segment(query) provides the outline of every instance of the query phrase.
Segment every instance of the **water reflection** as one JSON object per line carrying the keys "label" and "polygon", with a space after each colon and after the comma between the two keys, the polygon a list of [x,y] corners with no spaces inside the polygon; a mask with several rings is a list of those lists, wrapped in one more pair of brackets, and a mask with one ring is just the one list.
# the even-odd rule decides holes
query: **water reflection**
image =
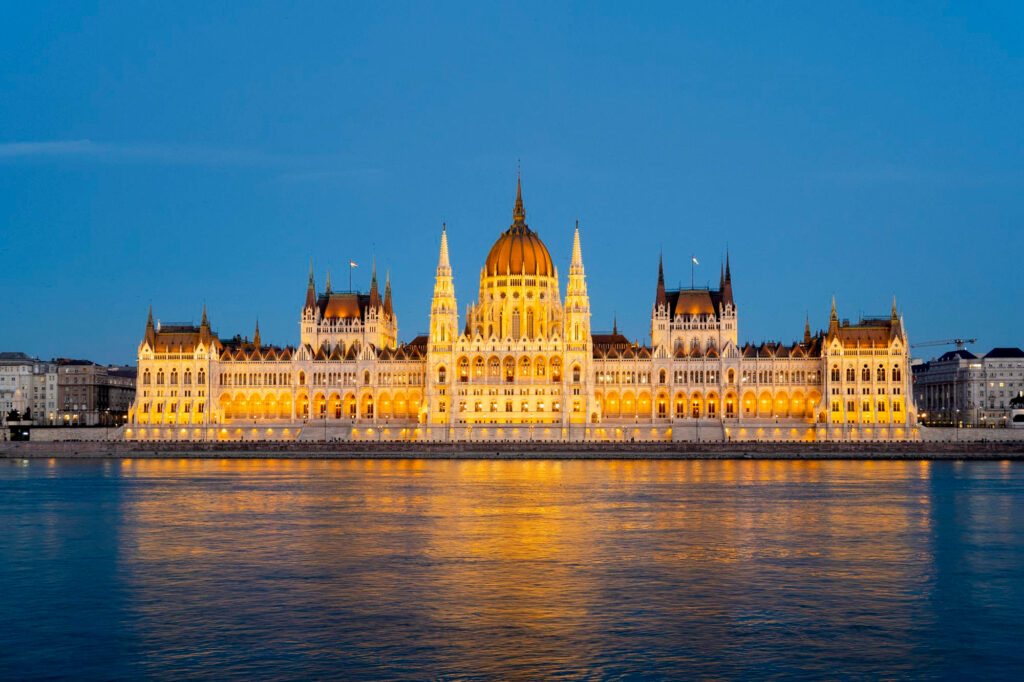
{"label": "water reflection", "polygon": [[[543,678],[591,673],[603,677],[646,673],[658,676],[874,675],[947,674],[970,660],[973,672],[986,660],[1019,665],[1012,646],[979,660],[975,649],[992,622],[1003,628],[991,642],[1022,634],[1011,610],[1024,594],[1015,570],[1022,557],[1022,466],[993,462],[954,466],[924,462],[256,460],[126,460],[112,464],[58,462],[47,465],[59,481],[92,476],[117,492],[109,561],[96,568],[124,600],[113,605],[119,627],[132,633],[120,651],[126,671],[164,677],[255,674],[279,677],[429,677],[466,675]],[[35,462],[20,478],[7,471],[5,485],[47,475]],[[27,550],[25,539],[10,549]]]}

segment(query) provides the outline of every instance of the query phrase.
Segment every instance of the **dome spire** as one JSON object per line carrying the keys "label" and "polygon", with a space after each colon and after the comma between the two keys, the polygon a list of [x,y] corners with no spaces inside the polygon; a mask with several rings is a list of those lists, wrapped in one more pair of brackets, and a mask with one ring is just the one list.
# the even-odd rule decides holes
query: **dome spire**
{"label": "dome spire", "polygon": [[523,204],[521,188],[521,170],[517,174],[517,194],[514,207],[513,218],[515,223],[521,223],[525,222],[525,212]]}

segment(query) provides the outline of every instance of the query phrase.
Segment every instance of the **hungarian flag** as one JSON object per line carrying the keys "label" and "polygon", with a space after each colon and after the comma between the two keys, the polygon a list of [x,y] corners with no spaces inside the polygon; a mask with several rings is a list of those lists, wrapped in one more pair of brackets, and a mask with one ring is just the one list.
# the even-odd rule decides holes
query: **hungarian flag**
{"label": "hungarian flag", "polygon": [[696,256],[692,256],[692,262],[699,265],[699,262]]}
{"label": "hungarian flag", "polygon": [[356,262],[352,260],[350,260],[349,263],[350,268],[357,268],[358,266]]}

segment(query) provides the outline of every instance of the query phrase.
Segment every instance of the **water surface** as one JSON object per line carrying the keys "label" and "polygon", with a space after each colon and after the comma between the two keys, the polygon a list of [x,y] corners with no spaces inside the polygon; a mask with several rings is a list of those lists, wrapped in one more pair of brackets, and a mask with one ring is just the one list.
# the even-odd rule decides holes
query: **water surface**
{"label": "water surface", "polygon": [[0,460],[0,678],[433,678],[810,677],[1020,678],[1024,671],[1024,464],[1004,462],[583,461],[447,461],[199,460]]}

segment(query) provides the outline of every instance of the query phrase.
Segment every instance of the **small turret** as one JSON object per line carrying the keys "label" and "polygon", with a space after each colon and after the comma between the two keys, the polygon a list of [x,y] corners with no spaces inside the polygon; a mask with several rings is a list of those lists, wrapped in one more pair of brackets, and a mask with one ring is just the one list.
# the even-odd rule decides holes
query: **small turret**
{"label": "small turret", "polygon": [[374,260],[372,268],[371,283],[369,297],[369,307],[373,309],[380,308],[382,304],[379,293],[375,260]]}
{"label": "small turret", "polygon": [[385,314],[389,317],[393,317],[392,296],[390,277],[390,272],[387,270],[386,277],[386,281],[384,299],[384,308]]}
{"label": "small turret", "polygon": [[261,339],[258,318],[257,318],[255,326],[253,341],[254,345],[258,348],[261,346]]}
{"label": "small turret", "polygon": [[803,343],[808,346],[811,342],[811,333],[809,323],[809,316],[807,316],[805,320],[804,340]]}
{"label": "small turret", "polygon": [[314,278],[312,259],[310,265],[304,309],[313,310],[316,305],[316,292]]}
{"label": "small turret", "polygon": [[659,254],[658,277],[656,291],[656,295],[655,308],[663,306],[667,309],[667,300],[663,269],[663,256]]}
{"label": "small turret", "polygon": [[726,260],[724,278],[721,286],[722,298],[723,303],[730,305],[735,306],[731,278],[731,274],[729,254],[727,249]]}
{"label": "small turret", "polygon": [[330,270],[328,267],[326,277],[326,286],[325,293],[329,295],[332,293],[331,280]]}
{"label": "small turret", "polygon": [[145,334],[145,341],[148,342],[151,347],[155,347],[155,329],[152,312],[152,305],[150,305],[147,320]]}

